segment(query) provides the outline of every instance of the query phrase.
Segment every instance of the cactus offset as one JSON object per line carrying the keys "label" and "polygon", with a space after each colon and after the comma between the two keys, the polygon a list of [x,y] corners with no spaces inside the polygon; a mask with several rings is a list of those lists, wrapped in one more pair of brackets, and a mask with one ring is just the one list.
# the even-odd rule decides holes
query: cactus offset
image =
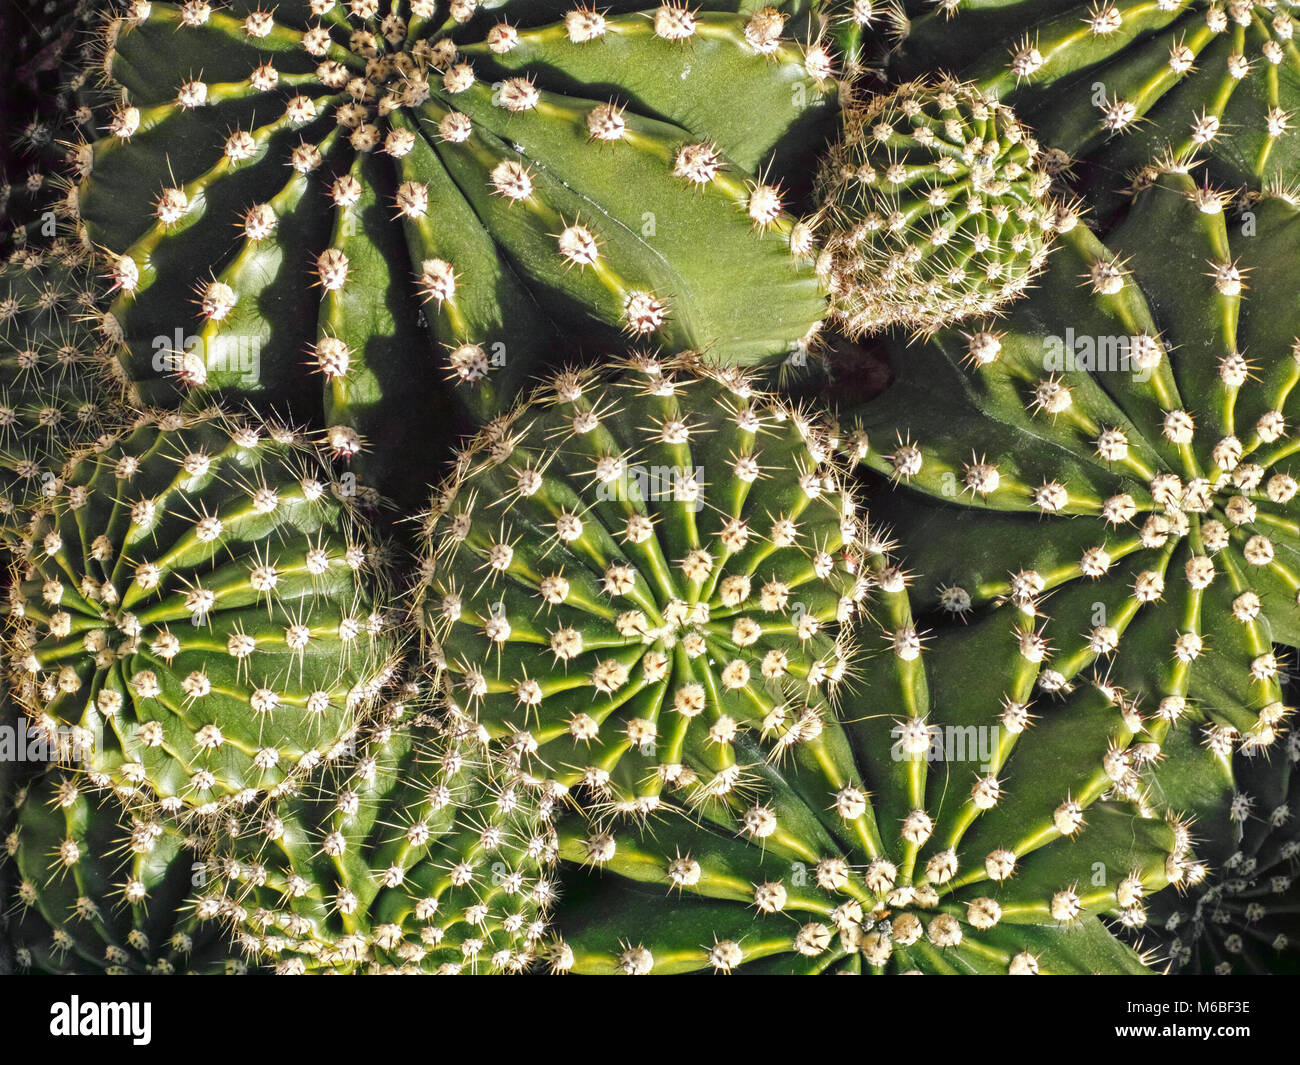
{"label": "cactus offset", "polygon": [[847,666],[848,627],[862,592],[856,570],[855,509],[825,430],[808,415],[755,388],[740,369],[714,370],[682,359],[639,357],[615,376],[589,371],[559,374],[529,404],[491,424],[460,458],[458,473],[436,495],[427,528],[421,610],[451,700],[529,764],[566,785],[586,784],[593,800],[648,811],[666,787],[702,798],[725,793],[743,783],[731,740],[748,727],[788,738],[824,713]]}
{"label": "cactus offset", "polygon": [[926,333],[969,316],[990,314],[1022,294],[1044,265],[1054,233],[1074,227],[1076,211],[1049,198],[1050,176],[1040,168],[1038,143],[993,95],[952,81],[914,82],[845,110],[843,135],[823,163],[818,180],[816,222],[823,247],[817,271],[827,278],[835,324],[852,337],[898,324]]}
{"label": "cactus offset", "polygon": [[71,727],[79,764],[123,795],[161,801],[167,809],[208,808],[232,797],[245,801],[313,767],[347,736],[389,675],[393,641],[385,619],[384,585],[373,547],[332,487],[319,455],[285,431],[209,412],[145,416],[109,444],[74,457],[64,473],[62,490],[39,511],[27,531],[26,556],[14,565],[5,653],[16,695],[40,728]]}
{"label": "cactus offset", "polygon": [[774,973],[874,972],[992,973],[1141,972],[1142,958],[1099,924],[1100,913],[1138,921],[1148,895],[1183,877],[1190,856],[1185,825],[1142,815],[1114,795],[1137,772],[1124,761],[1134,741],[1134,728],[1113,690],[1091,685],[1060,707],[1034,698],[1041,665],[1022,659],[998,619],[928,643],[911,616],[904,573],[877,548],[869,553],[881,633],[869,641],[861,667],[862,694],[846,699],[838,717],[823,716],[798,745],[779,745],[767,755],[753,742],[743,745],[762,788],[701,807],[694,819],[667,811],[656,819],[589,826],[575,819],[561,830],[561,857],[599,873],[599,891],[568,884],[575,900],[558,915],[559,938],[545,955],[555,970],[635,973],[708,970]]}

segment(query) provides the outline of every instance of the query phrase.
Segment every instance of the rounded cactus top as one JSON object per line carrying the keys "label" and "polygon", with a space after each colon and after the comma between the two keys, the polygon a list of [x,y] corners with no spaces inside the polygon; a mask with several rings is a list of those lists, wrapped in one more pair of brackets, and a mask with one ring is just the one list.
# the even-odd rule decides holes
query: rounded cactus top
{"label": "rounded cactus top", "polygon": [[1074,227],[1076,209],[1053,200],[1037,140],[993,94],[952,80],[914,82],[845,109],[842,136],[822,163],[817,182],[817,221],[823,246],[817,269],[829,285],[835,322],[851,337],[897,324],[927,333],[957,320],[991,313],[1022,294],[1044,265],[1054,234]]}
{"label": "rounded cactus top", "polygon": [[550,870],[557,848],[549,821],[554,801],[543,785],[520,776],[488,751],[474,725],[456,717],[439,721],[396,704],[351,756],[248,819],[207,858],[213,881],[195,902],[200,915],[234,922],[238,946],[281,972],[518,972],[531,965],[557,891]]}
{"label": "rounded cactus top", "polygon": [[848,670],[849,628],[862,597],[857,506],[834,455],[832,434],[809,415],[760,390],[739,370],[716,370],[692,360],[643,357],[609,371],[564,372],[543,385],[529,403],[496,421],[460,456],[458,473],[437,492],[427,525],[421,609],[436,663],[443,668],[447,697],[537,772],[589,788],[593,800],[647,812],[666,788],[702,800],[741,787],[744,775],[733,745],[742,733],[780,750],[814,736]]}
{"label": "rounded cactus top", "polygon": [[45,501],[25,532],[24,556],[15,563],[5,639],[6,663],[16,695],[38,727],[56,739],[59,755],[130,798],[161,801],[170,810],[210,807],[230,798],[246,800],[315,765],[347,735],[387,678],[393,641],[385,620],[384,586],[373,547],[340,498],[319,455],[290,432],[210,411],[194,414],[151,414],[68,463],[58,492]]}
{"label": "rounded cactus top", "polygon": [[1288,276],[1276,264],[1293,260],[1300,237],[1300,210],[1288,193],[1252,197],[1235,220],[1225,212],[1230,195],[1173,169],[1141,195],[1105,245],[1082,228],[1067,236],[1037,292],[1003,320],[945,332],[899,356],[899,384],[862,411],[873,441],[867,464],[892,480],[897,490],[878,500],[877,515],[896,522],[904,556],[922,579],[921,601],[934,618],[1010,616],[1048,621],[1054,637],[1024,648],[1050,662],[1040,681],[1046,691],[1063,694],[1098,677],[1124,691],[1154,744],[1180,723],[1225,758],[1236,746],[1258,751],[1271,747],[1289,719],[1278,643],[1300,645],[1300,541],[1296,541],[1295,384],[1300,374],[1300,319]]}
{"label": "rounded cactus top", "polygon": [[1101,685],[1078,691],[1064,707],[1035,696],[1041,665],[1020,660],[1013,642],[986,624],[932,639],[918,629],[908,606],[908,574],[877,549],[865,562],[876,596],[872,611],[883,632],[866,637],[856,687],[815,735],[783,755],[738,742],[754,786],[692,811],[664,811],[651,821],[572,818],[561,827],[561,858],[593,869],[590,883],[574,876],[546,959],[554,969],[637,974],[701,971],[770,973],[895,972],[1034,974],[1141,971],[1143,959],[1102,924],[1103,916],[1140,925],[1149,895],[1185,878],[1191,834],[1182,822],[1142,813],[1124,800],[1140,770],[1140,738],[1115,693]]}

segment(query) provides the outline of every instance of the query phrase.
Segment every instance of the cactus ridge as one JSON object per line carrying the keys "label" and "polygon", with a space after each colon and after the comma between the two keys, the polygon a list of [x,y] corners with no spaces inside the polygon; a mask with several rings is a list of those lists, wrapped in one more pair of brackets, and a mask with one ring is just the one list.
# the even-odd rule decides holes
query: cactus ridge
{"label": "cactus ridge", "polygon": [[[1263,226],[1258,236],[1238,239],[1224,209],[1232,196],[1175,168],[1141,196],[1105,246],[1083,228],[1067,235],[1037,293],[1004,322],[945,332],[899,360],[900,383],[863,412],[874,445],[864,461],[894,486],[876,510],[896,522],[905,557],[924,583],[924,609],[937,620],[1001,615],[1052,618],[1056,639],[1024,641],[1023,653],[1051,661],[1040,682],[1046,692],[1063,693],[1099,677],[1125,692],[1155,749],[1180,721],[1223,758],[1235,748],[1263,752],[1273,744],[1292,714],[1281,689],[1284,654],[1273,645],[1300,643],[1300,568],[1294,534],[1296,483],[1291,462],[1294,384],[1300,371],[1293,298],[1262,265],[1294,254],[1300,227],[1296,201],[1282,190],[1250,201]],[[964,550],[950,550],[959,529]]]}

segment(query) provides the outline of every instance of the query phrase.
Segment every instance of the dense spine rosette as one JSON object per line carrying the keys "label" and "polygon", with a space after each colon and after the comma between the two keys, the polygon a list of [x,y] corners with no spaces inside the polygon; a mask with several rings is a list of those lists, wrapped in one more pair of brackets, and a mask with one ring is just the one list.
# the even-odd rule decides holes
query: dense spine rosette
{"label": "dense spine rosette", "polygon": [[480,412],[513,393],[556,345],[597,328],[686,345],[712,344],[738,362],[785,355],[799,346],[825,313],[803,232],[784,211],[781,187],[756,176],[785,137],[834,105],[828,53],[783,41],[781,14],[695,13],[674,5],[623,16],[576,8],[555,25],[527,28],[468,3],[399,5],[367,0],[212,4],[140,1],[106,34],[103,74],[117,98],[106,136],[79,151],[81,211],[95,240],[106,247],[132,377],[155,399],[172,369],[186,386],[292,402],[299,417],[324,419],[333,449],[346,458],[369,446],[392,458],[433,423],[443,375],[474,386]]}
{"label": "dense spine rosette", "polygon": [[896,524],[905,561],[919,573],[921,604],[934,618],[1049,617],[1054,636],[1027,650],[1050,662],[1041,686],[1061,695],[1099,678],[1121,690],[1156,748],[1171,729],[1187,729],[1217,752],[1269,749],[1289,718],[1276,643],[1300,645],[1300,568],[1293,433],[1300,327],[1293,286],[1276,264],[1294,260],[1300,247],[1300,215],[1293,200],[1281,195],[1252,200],[1249,220],[1231,221],[1223,212],[1228,195],[1175,170],[1144,194],[1104,245],[1082,228],[1070,233],[1036,293],[1005,320],[947,332],[898,354],[896,385],[861,411],[873,444],[865,462],[894,484],[875,512]]}
{"label": "dense spine rosette", "polygon": [[1101,162],[1094,174],[1084,175],[1100,195],[1113,190],[1126,169],[1145,181],[1150,166],[1163,158],[1205,158],[1214,178],[1232,185],[1292,177],[1300,160],[1295,118],[1300,101],[1300,7],[1291,0],[1052,0],[1023,0],[989,5],[973,0],[908,0],[917,13],[894,64],[902,76],[939,67],[953,70],[1010,103],[1048,146],[1061,152],[1059,166],[1070,157]]}
{"label": "dense spine rosette", "polygon": [[1044,265],[1054,233],[1074,227],[1075,211],[1049,197],[1051,178],[1042,168],[1038,143],[994,94],[947,80],[912,83],[845,109],[842,135],[822,164],[817,183],[817,224],[823,247],[817,270],[828,282],[836,325],[852,336],[898,324],[924,333],[972,315],[986,315],[1021,295]]}
{"label": "dense spine rosette", "polygon": [[386,622],[383,580],[374,551],[316,451],[297,442],[293,433],[209,411],[197,415],[146,415],[103,446],[80,453],[66,467],[59,492],[46,501],[27,529],[26,555],[14,565],[4,654],[15,692],[38,727],[69,740],[63,756],[125,795],[162,800],[167,809],[204,808],[232,796],[245,800],[310,768],[347,736],[388,677],[393,639]]}
{"label": "dense spine rosette", "polygon": [[574,817],[561,829],[561,857],[595,875],[572,878],[547,959],[555,970],[632,974],[700,971],[775,973],[870,972],[994,973],[1140,972],[1142,958],[1102,926],[1101,914],[1139,923],[1148,895],[1184,878],[1189,856],[1187,827],[1176,821],[1144,816],[1115,794],[1136,771],[1127,763],[1135,728],[1115,692],[1099,685],[1078,691],[1064,707],[1036,696],[1043,665],[1024,659],[999,627],[981,624],[929,642],[910,615],[905,574],[876,549],[868,557],[880,634],[867,639],[861,690],[801,744],[767,753],[747,745],[757,788],[701,807],[693,817],[666,811],[654,818],[587,824]]}
{"label": "dense spine rosette", "polygon": [[248,969],[217,925],[203,926],[189,901],[201,840],[182,835],[174,825],[146,816],[128,816],[110,793],[94,793],[84,779],[52,769],[3,799],[16,807],[0,861],[11,865],[6,885],[13,890],[4,899],[13,964],[19,973],[98,974],[242,973]]}
{"label": "dense spine rosette", "polygon": [[715,370],[687,360],[640,357],[615,372],[564,372],[543,386],[529,404],[491,424],[460,458],[458,474],[438,491],[427,525],[421,612],[449,699],[533,769],[623,808],[652,809],[665,787],[700,798],[729,793],[745,780],[733,743],[744,733],[780,749],[816,734],[848,666],[848,629],[862,595],[855,505],[833,456],[831,436],[814,419],[757,389],[739,369]]}
{"label": "dense spine rosette", "polygon": [[246,821],[208,860],[216,888],[198,898],[199,913],[236,920],[241,949],[287,975],[308,972],[406,973],[519,972],[531,964],[556,892],[550,871],[557,847],[549,821],[553,800],[542,785],[526,780],[490,754],[474,726],[455,718],[437,724],[425,715],[404,721],[399,718],[376,727],[353,756]]}

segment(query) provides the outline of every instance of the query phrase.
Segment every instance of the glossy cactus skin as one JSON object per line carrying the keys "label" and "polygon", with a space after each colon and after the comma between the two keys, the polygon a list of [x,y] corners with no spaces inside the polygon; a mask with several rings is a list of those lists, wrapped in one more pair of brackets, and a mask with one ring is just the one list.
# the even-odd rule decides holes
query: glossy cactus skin
{"label": "glossy cactus skin", "polygon": [[1300,9],[1291,1],[1228,0],[1157,0],[1153,3],[1113,0],[1097,3],[1031,0],[1002,4],[948,0],[933,5],[927,0],[906,5],[914,16],[896,59],[896,70],[944,68],[971,79],[1014,106],[1045,144],[1075,159],[1099,161],[1098,173],[1086,176],[1102,215],[1119,202],[1108,196],[1126,171],[1144,181],[1143,172],[1162,158],[1203,157],[1214,180],[1234,185],[1290,178],[1300,161],[1295,113],[1300,101],[1300,54],[1295,37],[1300,25]]}
{"label": "glossy cactus skin", "polygon": [[1158,795],[1167,803],[1175,803],[1191,817],[1199,861],[1188,869],[1186,890],[1164,893],[1153,899],[1146,925],[1139,933],[1145,946],[1164,959],[1171,974],[1256,975],[1300,972],[1300,889],[1295,878],[1300,861],[1300,832],[1296,831],[1300,797],[1296,767],[1300,759],[1300,737],[1291,732],[1269,755],[1238,753],[1227,759],[1192,743],[1186,735],[1176,735],[1166,742]]}
{"label": "glossy cactus skin", "polygon": [[11,542],[41,497],[56,490],[66,451],[88,445],[120,418],[127,392],[112,374],[111,339],[98,330],[94,279],[87,264],[87,249],[62,239],[45,248],[28,248],[0,269],[0,533]]}
{"label": "glossy cactus skin", "polygon": [[9,922],[8,938],[16,973],[107,974],[244,973],[249,969],[216,926],[203,926],[187,900],[203,867],[196,858],[202,841],[182,835],[174,825],[153,818],[127,816],[110,793],[95,793],[83,778],[51,769],[8,798],[17,801],[14,822],[8,829],[0,862],[8,863],[12,891],[4,900]]}
{"label": "glossy cactus skin", "polygon": [[315,765],[349,734],[388,676],[394,639],[386,624],[384,583],[372,546],[335,492],[320,456],[289,433],[211,411],[188,415],[145,415],[107,446],[75,456],[64,473],[62,490],[35,516],[27,532],[26,555],[14,565],[4,654],[16,696],[40,728],[72,728],[78,764],[125,796],[147,804],[159,799],[168,811],[212,808],[233,797],[244,802]]}
{"label": "glossy cactus skin", "polygon": [[212,889],[197,898],[198,913],[236,921],[236,941],[249,957],[260,958],[282,975],[308,972],[407,973],[518,972],[531,965],[555,892],[550,870],[557,849],[549,819],[553,802],[538,783],[527,781],[490,755],[471,722],[406,713],[400,704],[360,744],[358,754],[328,767],[323,777],[304,783],[298,792],[245,819],[236,834],[219,845],[206,863],[213,873]]}
{"label": "glossy cactus skin", "polygon": [[1036,292],[1004,320],[951,331],[898,355],[896,385],[861,412],[872,443],[865,463],[893,484],[873,512],[896,527],[903,559],[918,575],[919,601],[930,618],[966,619],[1008,614],[1049,619],[1053,636],[1034,649],[1049,661],[1042,686],[1060,694],[1100,677],[1124,692],[1156,750],[1171,729],[1185,729],[1223,756],[1235,748],[1267,753],[1290,719],[1275,643],[1300,644],[1292,431],[1298,366],[1296,302],[1283,275],[1265,266],[1295,257],[1300,226],[1296,203],[1284,193],[1251,200],[1254,237],[1223,212],[1226,194],[1172,171],[1139,198],[1105,245],[1081,228],[1068,235]]}
{"label": "glossy cactus skin", "polygon": [[856,693],[834,715],[821,718],[815,737],[775,757],[738,740],[751,763],[754,790],[700,807],[694,817],[667,811],[654,818],[589,825],[575,818],[561,828],[561,857],[595,872],[591,883],[574,882],[546,958],[559,971],[641,974],[704,971],[773,973],[874,972],[986,973],[1142,972],[1142,958],[1101,925],[1098,914],[1139,921],[1148,895],[1181,878],[1190,855],[1185,825],[1159,817],[1142,817],[1117,794],[1132,789],[1138,771],[1125,762],[1136,737],[1115,692],[1098,685],[1078,690],[1064,707],[1035,697],[1041,666],[1018,656],[1016,635],[994,618],[929,643],[909,612],[906,575],[877,550],[870,554],[874,616],[883,631],[867,640]]}
{"label": "glossy cactus skin", "polygon": [[[464,400],[485,418],[529,379],[550,351],[596,328],[718,348],[740,362],[785,355],[799,346],[825,313],[803,235],[783,209],[780,189],[754,176],[789,129],[834,101],[828,54],[780,40],[783,17],[689,12],[677,6],[613,17],[576,9],[555,25],[526,29],[458,0],[448,12],[430,0],[403,9],[369,1],[258,4],[243,0],[219,10],[198,2],[133,4],[107,34],[103,67],[120,99],[105,137],[79,151],[80,205],[92,237],[108,249],[130,374],[153,400],[172,390],[169,382],[293,406],[295,416],[327,425],[330,445],[344,458],[370,447],[399,469],[424,452],[420,432],[448,418],[442,378],[464,383]],[[696,105],[712,93],[719,107]]]}
{"label": "glossy cactus skin", "polygon": [[437,492],[427,524],[420,607],[433,660],[443,669],[447,698],[537,774],[585,788],[590,801],[622,810],[651,811],[668,790],[701,801],[744,785],[733,738],[750,728],[778,747],[794,742],[826,712],[848,665],[851,623],[861,597],[855,507],[825,429],[814,418],[759,390],[739,369],[713,369],[695,360],[641,356],[619,369],[562,373],[540,388],[529,404],[491,424],[460,457],[457,474]]}
{"label": "glossy cactus skin", "polygon": [[835,325],[852,337],[898,324],[925,333],[970,316],[988,315],[1022,294],[1045,263],[1054,233],[1074,226],[1076,210],[1054,202],[1049,193],[1052,178],[1040,166],[1040,148],[1032,136],[994,95],[954,81],[913,82],[844,109],[842,136],[822,163],[818,178],[816,223],[822,248],[817,271],[827,279]]}

